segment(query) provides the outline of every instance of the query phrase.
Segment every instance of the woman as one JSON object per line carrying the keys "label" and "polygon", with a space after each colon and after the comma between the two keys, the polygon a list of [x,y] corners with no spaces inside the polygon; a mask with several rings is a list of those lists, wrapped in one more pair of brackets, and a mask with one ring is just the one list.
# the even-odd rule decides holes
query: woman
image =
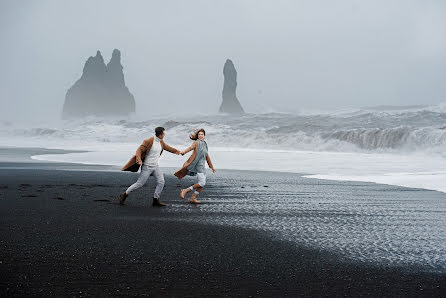
{"label": "woman", "polygon": [[208,147],[205,141],[205,129],[199,129],[190,135],[190,139],[194,140],[191,146],[179,153],[183,155],[193,150],[193,154],[189,158],[184,164],[182,168],[175,172],[175,176],[176,176],[180,179],[187,175],[195,176],[196,175],[198,179],[197,183],[185,189],[182,189],[180,195],[183,200],[187,193],[192,191],[194,192],[190,198],[189,202],[193,204],[200,204],[201,202],[196,199],[198,195],[203,189],[206,183],[205,168],[205,159],[210,167],[215,174],[215,170],[210,159],[208,152]]}

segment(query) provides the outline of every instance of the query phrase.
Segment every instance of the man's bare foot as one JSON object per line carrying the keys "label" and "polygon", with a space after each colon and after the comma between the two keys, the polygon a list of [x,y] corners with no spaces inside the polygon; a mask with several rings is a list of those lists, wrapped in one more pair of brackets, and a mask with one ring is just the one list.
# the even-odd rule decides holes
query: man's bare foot
{"label": "man's bare foot", "polygon": [[182,189],[180,193],[181,200],[182,199],[184,199],[186,195],[190,190],[189,188],[185,188],[187,189]]}
{"label": "man's bare foot", "polygon": [[153,201],[152,206],[157,207],[163,207],[167,205],[161,202],[160,201],[158,198],[153,198]]}
{"label": "man's bare foot", "polygon": [[124,205],[125,200],[128,196],[129,195],[125,192],[121,194],[120,195],[120,205]]}

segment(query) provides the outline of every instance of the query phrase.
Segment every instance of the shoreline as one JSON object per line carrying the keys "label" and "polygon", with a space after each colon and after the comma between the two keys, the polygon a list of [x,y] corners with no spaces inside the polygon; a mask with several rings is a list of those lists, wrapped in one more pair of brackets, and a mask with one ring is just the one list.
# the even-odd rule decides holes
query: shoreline
{"label": "shoreline", "polygon": [[[120,166],[113,164],[97,163],[62,160],[54,160],[42,158],[41,159],[34,157],[37,156],[51,154],[62,155],[74,153],[100,153],[95,151],[81,150],[52,149],[37,147],[32,148],[24,147],[8,147],[0,146],[0,150],[13,148],[20,151],[22,150],[26,151],[35,150],[35,154],[27,156],[30,162],[40,163],[63,164],[70,169],[80,169],[84,166],[91,170],[99,170],[104,169],[114,171],[120,171]],[[422,187],[402,185],[401,183],[389,183],[385,181],[381,181],[383,176],[390,180],[393,173],[377,176],[372,180],[362,178],[358,176],[338,176],[330,174],[316,174],[277,169],[273,170],[267,169],[268,170],[254,168],[246,170],[256,172],[260,171],[267,173],[287,173],[295,175],[296,174],[304,178],[317,179],[324,181],[342,181],[354,183],[356,182],[369,183],[392,186],[403,187],[410,189],[421,189],[429,191],[435,191],[443,193],[446,193],[446,191],[438,188],[426,187]],[[179,165],[183,163],[180,159],[174,167],[171,162],[167,162],[167,166],[161,167],[175,169]],[[245,171],[237,168],[224,168],[223,166],[222,170],[235,171]],[[405,175],[409,177],[414,173],[399,173],[399,175]],[[423,176],[429,174],[424,172],[419,174]],[[0,162],[3,161],[0,151]],[[292,151],[281,150],[284,152],[290,152]],[[417,177],[413,177],[412,180],[417,179]],[[446,171],[441,173],[446,175]],[[249,149],[247,152],[253,151]],[[343,155],[343,152],[338,153]],[[126,160],[121,163],[126,163]],[[442,177],[438,177],[439,180]]]}

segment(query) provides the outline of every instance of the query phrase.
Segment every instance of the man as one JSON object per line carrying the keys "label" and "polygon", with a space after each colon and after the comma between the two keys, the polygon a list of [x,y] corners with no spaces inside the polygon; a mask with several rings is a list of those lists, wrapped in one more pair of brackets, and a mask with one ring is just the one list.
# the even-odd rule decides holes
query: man
{"label": "man", "polygon": [[141,166],[141,170],[140,175],[136,183],[130,186],[124,193],[120,194],[120,203],[122,206],[131,192],[143,186],[152,174],[156,179],[157,185],[154,193],[152,206],[161,207],[166,205],[159,200],[164,186],[164,178],[158,164],[160,156],[164,149],[170,152],[179,155],[180,151],[166,144],[163,139],[165,135],[165,129],[162,127],[155,127],[155,136],[144,140],[137,150],[136,153],[121,170],[124,171],[128,171],[137,172]]}

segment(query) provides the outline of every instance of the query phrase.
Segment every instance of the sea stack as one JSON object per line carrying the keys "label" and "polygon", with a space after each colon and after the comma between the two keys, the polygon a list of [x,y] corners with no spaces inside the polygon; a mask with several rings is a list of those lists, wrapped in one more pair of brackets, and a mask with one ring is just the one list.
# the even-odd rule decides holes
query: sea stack
{"label": "sea stack", "polygon": [[123,69],[120,59],[121,55],[119,50],[115,49],[112,54],[112,58],[106,66],[104,60],[99,50],[94,57],[89,57],[84,66],[81,78],[77,80],[73,86],[67,91],[63,108],[62,118],[66,119],[92,115],[99,116],[126,116],[135,111],[135,101],[133,96],[129,91],[125,84]]}
{"label": "sea stack", "polygon": [[232,61],[229,59],[227,59],[223,69],[224,79],[224,84],[222,94],[222,103],[218,112],[223,113],[233,114],[240,115],[245,113],[236,95],[237,79],[237,72]]}

